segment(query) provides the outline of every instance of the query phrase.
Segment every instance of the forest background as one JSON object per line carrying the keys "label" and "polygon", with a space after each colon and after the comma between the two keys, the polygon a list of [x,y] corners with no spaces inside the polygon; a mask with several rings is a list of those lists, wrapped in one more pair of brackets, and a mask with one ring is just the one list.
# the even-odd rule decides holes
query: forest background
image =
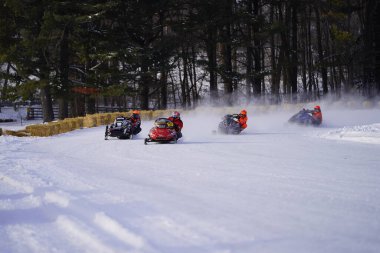
{"label": "forest background", "polygon": [[[61,119],[95,113],[98,105],[122,108],[159,109],[175,108],[190,109],[206,103],[214,106],[227,105],[245,105],[255,103],[278,104],[316,101],[328,97],[339,100],[349,96],[377,99],[380,94],[380,22],[380,2],[375,0],[207,0],[106,0],[88,0],[82,1],[66,0],[0,0],[0,105],[24,102],[42,104],[43,120],[47,122],[57,118]],[[56,116],[53,110],[54,106],[59,108]]]}

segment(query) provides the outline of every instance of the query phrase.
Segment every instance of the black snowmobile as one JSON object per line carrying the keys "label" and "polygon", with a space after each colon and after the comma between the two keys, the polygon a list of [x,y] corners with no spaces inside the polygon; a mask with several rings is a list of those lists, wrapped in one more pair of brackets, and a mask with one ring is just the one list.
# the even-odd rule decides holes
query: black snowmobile
{"label": "black snowmobile", "polygon": [[115,137],[119,139],[132,139],[133,137],[133,131],[132,122],[128,119],[124,117],[117,117],[114,122],[110,125],[106,125],[105,136],[105,140],[108,140],[109,137]]}
{"label": "black snowmobile", "polygon": [[241,130],[242,130],[239,123],[239,115],[237,114],[228,114],[223,117],[222,122],[219,123],[218,128],[218,133],[225,134],[240,134]]}
{"label": "black snowmobile", "polygon": [[303,109],[291,117],[288,121],[289,123],[293,123],[301,125],[315,125],[315,123],[313,118],[311,115],[309,110]]}

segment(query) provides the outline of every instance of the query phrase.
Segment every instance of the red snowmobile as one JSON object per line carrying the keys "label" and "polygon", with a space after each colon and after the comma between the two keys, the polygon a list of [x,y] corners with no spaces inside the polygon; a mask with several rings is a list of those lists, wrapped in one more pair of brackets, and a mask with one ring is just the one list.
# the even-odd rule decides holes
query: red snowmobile
{"label": "red snowmobile", "polygon": [[151,129],[149,133],[148,138],[145,138],[144,143],[146,146],[149,142],[166,143],[176,143],[177,141],[177,134],[174,127],[174,123],[166,118],[157,118],[154,123],[154,127],[152,128]]}

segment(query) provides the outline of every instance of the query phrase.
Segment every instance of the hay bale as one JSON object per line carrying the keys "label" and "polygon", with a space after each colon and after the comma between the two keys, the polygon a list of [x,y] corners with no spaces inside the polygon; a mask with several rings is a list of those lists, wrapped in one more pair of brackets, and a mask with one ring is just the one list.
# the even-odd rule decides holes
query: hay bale
{"label": "hay bale", "polygon": [[153,111],[152,114],[152,118],[156,119],[159,118],[163,117],[167,117],[171,114],[168,113],[171,113],[167,110],[155,110],[157,111]]}
{"label": "hay bale", "polygon": [[106,125],[108,121],[107,115],[103,114],[99,114],[98,117],[98,123],[101,125]]}
{"label": "hay bale", "polygon": [[76,129],[77,128],[82,129],[84,126],[84,117],[77,117],[79,118],[75,118]]}
{"label": "hay bale", "polygon": [[359,102],[357,101],[348,101],[346,104],[346,108],[353,109],[357,109],[361,106],[359,106]]}
{"label": "hay bale", "polygon": [[373,108],[374,106],[374,102],[370,100],[366,100],[365,102],[364,100],[362,104],[363,108],[368,109]]}
{"label": "hay bale", "polygon": [[142,120],[152,120],[153,118],[153,111],[141,111],[140,114]]}
{"label": "hay bale", "polygon": [[46,124],[38,124],[40,125],[35,125],[27,126],[26,131],[30,133],[32,137],[33,136],[46,137],[51,135],[51,127]]}
{"label": "hay bale", "polygon": [[49,122],[46,126],[47,136],[51,136],[54,135],[59,134],[61,130],[61,126],[60,123],[56,122]]}
{"label": "hay bale", "polygon": [[97,120],[97,116],[95,115],[89,115],[85,117],[84,118],[83,123],[83,127],[89,127],[87,128],[96,127],[98,125]]}
{"label": "hay bale", "polygon": [[30,136],[30,133],[29,133],[24,130],[12,131],[14,130],[5,130],[5,134],[8,135],[19,137],[23,137]]}
{"label": "hay bale", "polygon": [[73,130],[71,126],[71,123],[68,121],[62,121],[58,123],[58,125],[60,128],[58,134],[59,132],[59,134],[68,132]]}
{"label": "hay bale", "polygon": [[65,119],[61,122],[64,123],[65,123],[67,128],[68,128],[68,131],[72,131],[78,128],[76,122],[77,121],[73,118],[68,118],[66,119]]}
{"label": "hay bale", "polygon": [[42,126],[41,128],[42,125],[28,125],[30,126],[26,126],[26,131],[30,133],[32,137],[33,136],[41,136],[42,129],[41,131]]}
{"label": "hay bale", "polygon": [[113,120],[110,113],[107,113],[103,116],[105,117],[104,120],[105,121],[104,124],[105,125],[111,124]]}
{"label": "hay bale", "polygon": [[[259,107],[258,105],[254,111],[256,113],[267,113],[269,108],[267,106],[261,105]],[[249,111],[248,113],[250,113]]]}
{"label": "hay bale", "polygon": [[284,103],[282,107],[285,111],[292,111],[296,110],[296,107],[298,107],[298,104],[296,104]]}

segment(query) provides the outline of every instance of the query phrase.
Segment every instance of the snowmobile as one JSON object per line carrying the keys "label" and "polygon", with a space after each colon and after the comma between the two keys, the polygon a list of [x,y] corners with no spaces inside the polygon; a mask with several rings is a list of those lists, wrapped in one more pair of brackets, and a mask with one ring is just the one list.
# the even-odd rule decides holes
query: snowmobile
{"label": "snowmobile", "polygon": [[239,123],[239,115],[237,114],[228,114],[224,116],[218,126],[218,133],[225,134],[240,134],[241,130],[242,130]]}
{"label": "snowmobile", "polygon": [[117,117],[114,122],[110,125],[106,125],[105,136],[105,140],[108,140],[109,137],[115,137],[119,139],[132,139],[133,137],[133,133],[132,122],[128,119],[124,117]]}
{"label": "snowmobile", "polygon": [[151,129],[149,133],[148,138],[145,138],[144,143],[146,146],[149,142],[166,143],[177,143],[177,133],[174,126],[174,123],[166,118],[157,118],[154,123],[154,127],[152,128]]}
{"label": "snowmobile", "polygon": [[289,123],[293,123],[301,125],[314,125],[314,120],[313,118],[307,110],[303,109],[291,117],[288,121]]}

